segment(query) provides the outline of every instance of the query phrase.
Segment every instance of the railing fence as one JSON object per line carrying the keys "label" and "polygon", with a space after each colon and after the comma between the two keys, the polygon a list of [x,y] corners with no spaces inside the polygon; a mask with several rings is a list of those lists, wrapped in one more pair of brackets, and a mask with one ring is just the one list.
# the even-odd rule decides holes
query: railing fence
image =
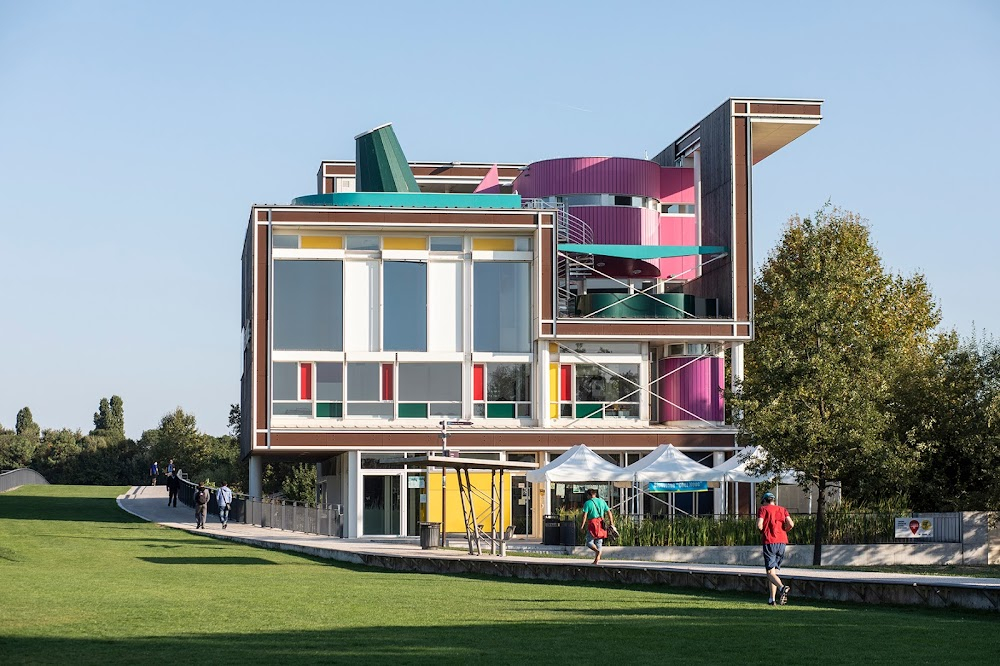
{"label": "railing fence", "polygon": [[[234,492],[230,508],[229,522],[305,533],[341,537],[343,529],[343,505],[308,504],[280,499],[259,499]],[[197,485],[183,478],[178,494],[179,501],[193,508]],[[217,488],[207,487],[212,491],[207,513],[218,516],[219,512],[215,494]]]}
{"label": "railing fence", "polygon": [[5,492],[24,485],[48,485],[49,483],[41,474],[29,468],[15,469],[17,470],[0,471],[0,493]]}

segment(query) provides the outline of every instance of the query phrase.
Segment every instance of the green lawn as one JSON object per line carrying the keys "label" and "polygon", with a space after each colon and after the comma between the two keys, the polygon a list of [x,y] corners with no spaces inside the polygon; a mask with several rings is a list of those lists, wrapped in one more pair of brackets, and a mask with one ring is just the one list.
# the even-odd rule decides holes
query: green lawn
{"label": "green lawn", "polygon": [[0,663],[117,663],[192,661],[204,663],[467,662],[723,663],[793,662],[857,664],[863,662],[934,663],[981,662],[1000,651],[1000,614],[919,610],[794,601],[785,608],[767,608],[762,597],[583,584],[562,584],[385,572],[248,547],[143,523],[118,510],[113,498],[124,489],[100,487],[31,486],[0,496]]}

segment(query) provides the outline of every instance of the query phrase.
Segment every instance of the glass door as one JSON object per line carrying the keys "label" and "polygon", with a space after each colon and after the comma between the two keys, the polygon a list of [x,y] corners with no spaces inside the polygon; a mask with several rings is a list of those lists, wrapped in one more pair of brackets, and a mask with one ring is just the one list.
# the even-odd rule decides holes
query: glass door
{"label": "glass door", "polygon": [[363,476],[363,494],[364,498],[363,513],[363,535],[399,535],[401,512],[400,500],[401,486],[399,474],[384,475],[367,475]]}

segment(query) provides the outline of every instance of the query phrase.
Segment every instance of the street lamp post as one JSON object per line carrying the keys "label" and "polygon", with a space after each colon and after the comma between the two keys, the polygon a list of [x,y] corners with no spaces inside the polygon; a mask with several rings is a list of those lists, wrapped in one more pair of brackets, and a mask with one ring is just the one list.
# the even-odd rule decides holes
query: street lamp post
{"label": "street lamp post", "polygon": [[[447,444],[448,434],[448,425],[473,425],[473,421],[463,420],[441,420],[440,425],[441,431],[439,435],[442,445],[441,455],[446,458],[449,454]],[[447,468],[442,466],[441,474],[442,476],[441,491],[442,505],[442,519],[440,539],[440,546],[445,548],[446,542],[446,472]]]}

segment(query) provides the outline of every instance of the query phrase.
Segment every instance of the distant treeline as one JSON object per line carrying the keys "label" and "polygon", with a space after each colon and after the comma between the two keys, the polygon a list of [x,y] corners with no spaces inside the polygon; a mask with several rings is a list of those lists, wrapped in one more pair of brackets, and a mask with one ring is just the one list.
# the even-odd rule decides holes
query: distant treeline
{"label": "distant treeline", "polygon": [[[150,465],[157,460],[162,473],[170,459],[190,479],[216,484],[226,480],[239,492],[246,492],[248,485],[248,465],[241,461],[238,440],[239,406],[233,404],[230,414],[231,434],[213,436],[198,431],[195,416],[186,413],[179,407],[163,416],[157,428],[144,431],[138,440],[127,438],[124,431],[124,407],[122,397],[114,396],[100,400],[98,411],[94,415],[94,428],[86,434],[79,430],[61,429],[42,429],[34,420],[29,406],[19,410],[13,431],[0,425],[0,469],[33,468],[51,483],[93,485],[135,485],[148,483]],[[265,466],[264,489],[265,494],[281,494],[300,501],[314,501],[315,469],[311,466],[283,463]]]}

